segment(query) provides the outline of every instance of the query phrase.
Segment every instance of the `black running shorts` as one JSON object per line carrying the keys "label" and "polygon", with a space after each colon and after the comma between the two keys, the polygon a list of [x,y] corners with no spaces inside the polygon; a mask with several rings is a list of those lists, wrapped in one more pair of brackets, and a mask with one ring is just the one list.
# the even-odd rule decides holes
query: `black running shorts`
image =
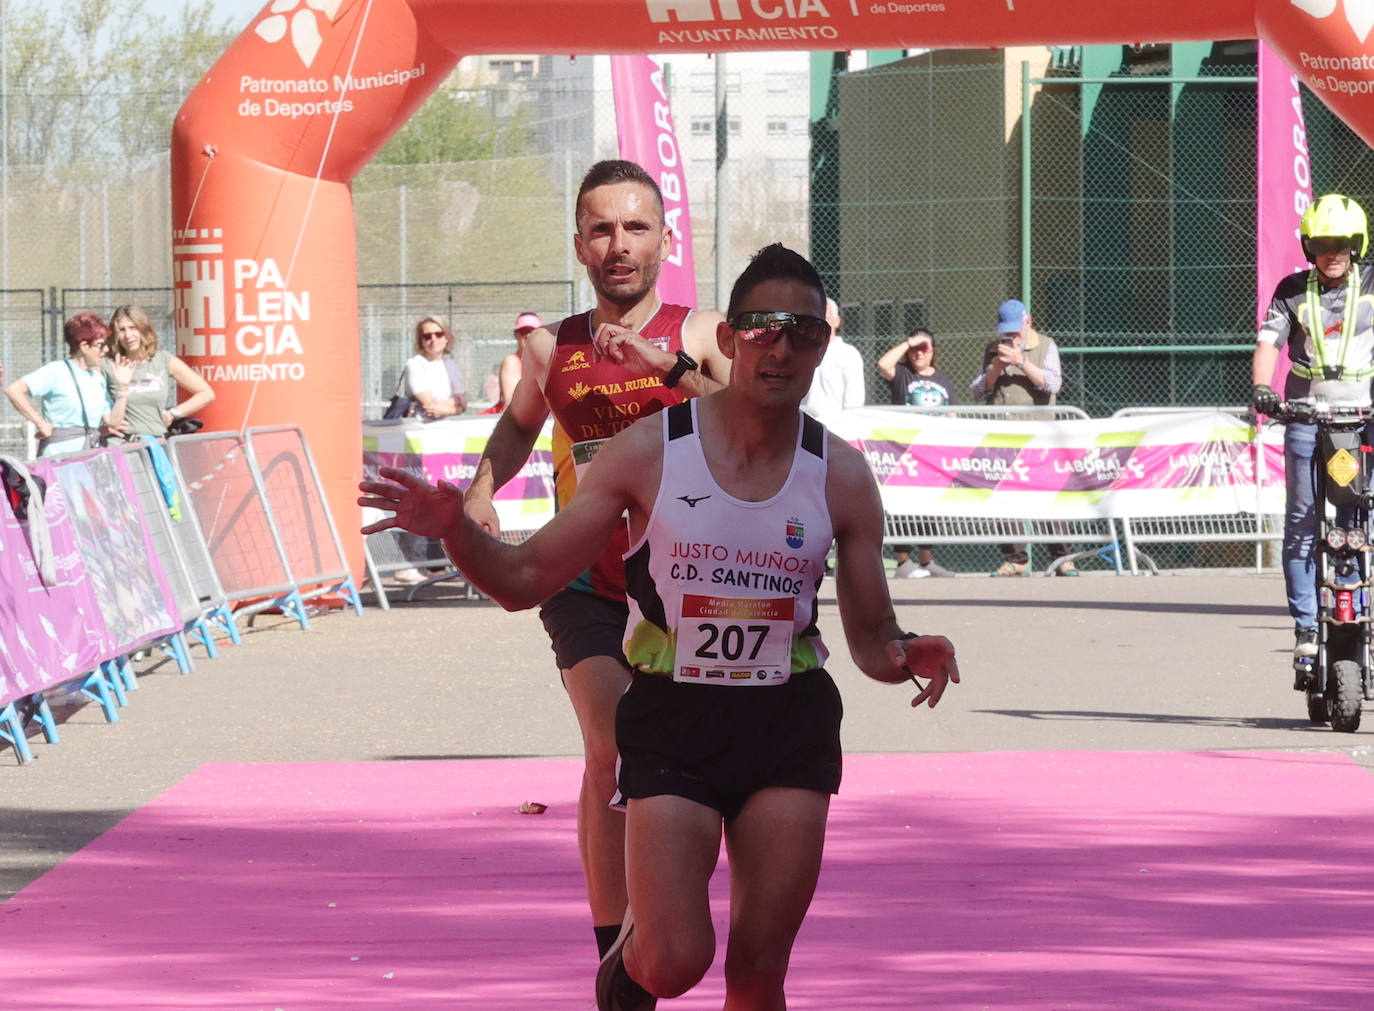
{"label": "black running shorts", "polygon": [[626,667],[623,644],[629,611],[627,603],[612,600],[586,592],[565,588],[547,599],[540,607],[540,617],[549,636],[559,669],[565,671],[582,661],[595,656],[610,656]]}
{"label": "black running shorts", "polygon": [[837,793],[841,779],[842,757],[839,731],[843,710],[840,694],[829,674],[823,668],[792,675],[787,684],[775,686],[729,687],[678,683],[665,676],[637,674],[616,709],[616,733],[620,759],[619,784],[625,798],[640,798],[666,794],[684,797],[717,810],[727,821],[737,815],[750,795],[766,787],[794,787],[830,794]]}

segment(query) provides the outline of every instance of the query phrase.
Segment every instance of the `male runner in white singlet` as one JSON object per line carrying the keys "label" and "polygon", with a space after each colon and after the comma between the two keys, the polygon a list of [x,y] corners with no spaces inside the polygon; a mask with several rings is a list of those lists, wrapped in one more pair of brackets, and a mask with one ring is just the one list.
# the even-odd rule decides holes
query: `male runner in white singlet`
{"label": "male runner in white singlet", "polygon": [[839,551],[836,594],[852,659],[866,675],[888,684],[929,677],[911,704],[935,704],[958,675],[953,648],[945,637],[904,633],[895,620],[882,562],[883,515],[877,486],[862,454],[798,410],[830,337],[821,280],[807,260],[777,244],[760,251],[737,281],[716,343],[733,362],[727,387],[636,423],[603,445],[567,507],[530,539],[517,547],[492,539],[464,513],[462,492],[391,469],[361,486],[360,504],[395,513],[363,532],[399,527],[443,540],[454,561],[477,586],[508,609],[531,608],[582,570],[613,535],[623,511],[628,511],[631,544],[625,565],[632,605],[624,652],[635,673],[615,716],[622,793],[628,798],[626,853],[629,908],[624,927],[597,974],[600,1011],[645,1011],[694,987],[710,966],[717,950],[707,891],[724,830],[730,856],[732,905],[725,968],[729,1008],[780,1009],[790,952],[818,880],[829,801],[841,782],[840,703],[816,622],[817,592],[832,536]]}

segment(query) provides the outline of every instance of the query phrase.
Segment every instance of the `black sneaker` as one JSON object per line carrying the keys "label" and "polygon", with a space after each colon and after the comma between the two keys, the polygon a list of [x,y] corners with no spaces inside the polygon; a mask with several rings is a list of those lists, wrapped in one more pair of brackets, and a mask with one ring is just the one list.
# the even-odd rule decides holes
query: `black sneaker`
{"label": "black sneaker", "polygon": [[601,961],[596,977],[595,990],[598,1011],[654,1011],[657,1002],[655,997],[647,992],[629,976],[624,964],[623,949],[634,929],[632,916],[628,910],[621,931],[616,940]]}

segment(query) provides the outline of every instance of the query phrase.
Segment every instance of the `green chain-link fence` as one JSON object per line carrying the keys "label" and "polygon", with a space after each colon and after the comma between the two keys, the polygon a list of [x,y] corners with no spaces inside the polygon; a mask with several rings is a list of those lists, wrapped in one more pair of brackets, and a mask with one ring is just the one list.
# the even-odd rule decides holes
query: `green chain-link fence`
{"label": "green chain-link fence", "polygon": [[[996,305],[1006,297],[1024,298],[1038,327],[1059,342],[1067,385],[1061,399],[1100,417],[1124,406],[1241,404],[1248,400],[1255,327],[1256,69],[1254,42],[1144,47],[1096,46],[1070,50],[940,51],[841,76],[819,141],[833,153],[813,191],[813,217],[834,224],[811,235],[813,257],[827,266],[845,316],[847,334],[870,362],[917,325],[936,333],[939,363],[966,391],[994,329]],[[1374,211],[1374,161],[1368,147],[1304,90],[1314,189],[1343,191]],[[873,375],[870,400],[886,394]]]}

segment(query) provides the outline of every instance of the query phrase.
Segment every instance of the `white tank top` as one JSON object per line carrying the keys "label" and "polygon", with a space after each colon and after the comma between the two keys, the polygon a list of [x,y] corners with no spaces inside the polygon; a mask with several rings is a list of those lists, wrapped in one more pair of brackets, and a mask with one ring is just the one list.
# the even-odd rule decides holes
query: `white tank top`
{"label": "white tank top", "polygon": [[791,471],[779,492],[767,501],[743,501],[726,494],[713,479],[701,449],[696,399],[663,410],[664,452],[660,488],[643,534],[625,555],[630,610],[624,645],[627,661],[637,671],[669,675],[679,682],[739,686],[782,685],[792,674],[821,667],[828,656],[816,623],[817,591],[834,534],[825,498],[827,434],[820,422],[799,412],[801,422]]}

